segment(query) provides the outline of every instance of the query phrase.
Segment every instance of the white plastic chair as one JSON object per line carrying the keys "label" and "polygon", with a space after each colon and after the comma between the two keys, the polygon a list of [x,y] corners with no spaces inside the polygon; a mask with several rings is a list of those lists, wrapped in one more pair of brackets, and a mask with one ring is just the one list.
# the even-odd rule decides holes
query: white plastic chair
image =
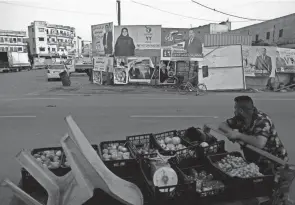
{"label": "white plastic chair", "polygon": [[[89,183],[92,184],[93,189],[87,191],[90,191],[97,187],[119,201],[127,205],[144,205],[143,196],[139,188],[134,184],[124,180],[120,178],[110,171],[104,164],[85,136],[80,129],[71,116],[69,116],[65,119],[68,125],[70,137],[64,137],[61,142],[67,156],[72,167],[77,171],[73,172],[78,175],[83,175],[83,177],[78,177],[84,180],[79,183],[88,183],[88,187],[90,187]],[[76,168],[75,165],[79,165]]]}

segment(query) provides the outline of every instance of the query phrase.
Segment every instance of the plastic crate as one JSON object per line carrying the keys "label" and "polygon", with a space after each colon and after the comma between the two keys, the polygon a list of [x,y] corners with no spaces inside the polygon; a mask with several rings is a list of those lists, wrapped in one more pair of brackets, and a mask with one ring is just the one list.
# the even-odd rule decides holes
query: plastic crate
{"label": "plastic crate", "polygon": [[[37,181],[26,169],[22,168],[21,167],[21,172],[23,189],[28,192],[32,192],[39,188],[41,186]],[[47,151],[53,151],[51,150],[57,151],[61,151],[62,153],[60,160],[61,162],[59,167],[57,168],[49,168],[50,171],[57,176],[64,176],[67,172],[61,166],[62,161],[64,156],[64,153],[62,147],[49,147],[47,148],[43,148],[33,149],[31,152],[32,155],[36,154],[40,152]]]}
{"label": "plastic crate", "polygon": [[[183,130],[178,130],[178,134],[181,139],[187,143],[195,146],[196,148],[196,154],[198,158],[205,158],[210,155],[215,154],[221,153],[225,153],[225,141],[223,140],[218,141],[214,136],[208,133],[204,132],[203,132],[207,137],[208,140],[204,141],[206,142],[210,145],[206,147],[203,147],[199,145],[193,144],[185,139],[184,136],[187,129]],[[201,128],[197,128],[195,129],[201,130]]]}
{"label": "plastic crate", "polygon": [[[174,186],[158,187],[155,186],[151,178],[151,167],[149,163],[149,159],[141,159],[140,161],[139,159],[140,168],[142,175],[143,178],[151,197],[152,204],[164,204],[171,200],[176,201],[182,201],[183,199],[187,200],[192,199],[194,193],[196,189],[195,183],[190,181],[191,182],[185,182],[183,177],[180,173],[175,170],[178,176],[178,184]],[[171,203],[169,202],[169,204],[173,204]]]}
{"label": "plastic crate", "polygon": [[274,173],[261,173],[265,175],[263,176],[248,178],[231,177],[231,176],[219,168],[216,163],[225,157],[229,155],[240,157],[244,159],[241,153],[237,152],[233,152],[229,153],[225,153],[213,155],[208,156],[209,162],[211,166],[213,172],[220,178],[227,182],[228,192],[229,197],[233,199],[241,199],[254,197],[271,196],[273,191],[274,183]]}
{"label": "plastic crate", "polygon": [[[138,160],[142,158],[152,158],[157,157],[158,154],[155,151],[157,150],[156,143],[151,133],[147,134],[128,136],[126,138],[127,142],[127,146],[129,146],[130,150],[137,159]],[[142,153],[140,152],[144,147],[148,149],[147,150],[148,153]]]}
{"label": "plastic crate", "polygon": [[[177,130],[170,130],[172,131],[168,131],[160,133],[153,134],[153,139],[154,137],[155,144],[157,148],[161,154],[170,156],[182,154],[187,153],[187,150],[194,150],[193,148],[194,146],[181,138],[180,136],[180,144],[184,145],[186,148],[181,149],[177,150],[166,150],[163,148],[161,146],[158,142],[158,140],[165,140],[166,137],[170,137],[170,138],[174,137],[178,137],[178,134]],[[195,155],[195,153],[190,152],[190,157]]]}
{"label": "plastic crate", "polygon": [[[120,177],[127,177],[131,176],[139,170],[138,168],[138,164],[136,162],[134,154],[131,152],[129,146],[127,146],[127,141],[125,140],[118,140],[114,141],[105,141],[101,142],[99,147],[98,152],[101,158],[108,169]],[[117,144],[118,146],[120,145],[126,147],[127,149],[130,153],[130,159],[110,160],[104,160],[102,156],[103,156],[102,150],[110,144]]]}

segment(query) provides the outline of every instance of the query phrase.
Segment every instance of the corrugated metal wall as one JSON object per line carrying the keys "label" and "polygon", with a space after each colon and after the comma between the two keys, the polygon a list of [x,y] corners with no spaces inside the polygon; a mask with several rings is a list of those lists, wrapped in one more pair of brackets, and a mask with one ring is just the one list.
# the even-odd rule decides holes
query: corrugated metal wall
{"label": "corrugated metal wall", "polygon": [[241,45],[239,44],[251,46],[252,42],[252,36],[240,35],[221,34],[206,34],[204,40],[204,46],[207,47],[219,46],[236,45]]}

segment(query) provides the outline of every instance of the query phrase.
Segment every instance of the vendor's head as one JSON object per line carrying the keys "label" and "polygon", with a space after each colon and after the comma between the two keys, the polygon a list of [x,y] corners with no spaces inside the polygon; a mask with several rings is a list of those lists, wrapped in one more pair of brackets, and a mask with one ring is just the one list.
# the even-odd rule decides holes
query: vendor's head
{"label": "vendor's head", "polygon": [[234,110],[235,116],[240,118],[241,119],[252,119],[253,114],[255,113],[256,109],[254,105],[253,100],[248,96],[239,96],[234,99],[235,103]]}

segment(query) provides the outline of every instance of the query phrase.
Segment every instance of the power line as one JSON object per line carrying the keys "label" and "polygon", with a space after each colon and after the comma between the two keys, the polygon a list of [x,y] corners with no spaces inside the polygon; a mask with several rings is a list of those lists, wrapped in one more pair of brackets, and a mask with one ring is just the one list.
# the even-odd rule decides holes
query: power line
{"label": "power line", "polygon": [[77,11],[65,10],[61,9],[57,9],[44,7],[34,6],[21,4],[15,3],[4,1],[0,1],[0,3],[5,4],[18,6],[25,7],[40,9],[47,10],[55,11],[59,11],[71,13],[75,13],[87,15],[109,15],[111,14],[95,13],[83,12]]}
{"label": "power line", "polygon": [[211,8],[207,6],[193,0],[191,0],[192,2],[197,4],[208,9],[222,14],[233,17],[247,20],[252,21],[265,21],[267,20],[257,19],[250,18],[244,17],[242,17],[230,14],[217,10],[213,8]]}
{"label": "power line", "polygon": [[[171,12],[161,9],[155,7],[150,5],[145,4],[132,0],[130,1],[136,4],[142,5],[143,6],[148,7],[152,9],[167,13],[178,16],[190,19],[198,20],[203,21],[214,22],[219,23],[220,21],[206,19],[198,18],[190,16],[183,15]],[[247,21],[230,21],[234,23],[241,22],[249,22],[249,20]]]}

